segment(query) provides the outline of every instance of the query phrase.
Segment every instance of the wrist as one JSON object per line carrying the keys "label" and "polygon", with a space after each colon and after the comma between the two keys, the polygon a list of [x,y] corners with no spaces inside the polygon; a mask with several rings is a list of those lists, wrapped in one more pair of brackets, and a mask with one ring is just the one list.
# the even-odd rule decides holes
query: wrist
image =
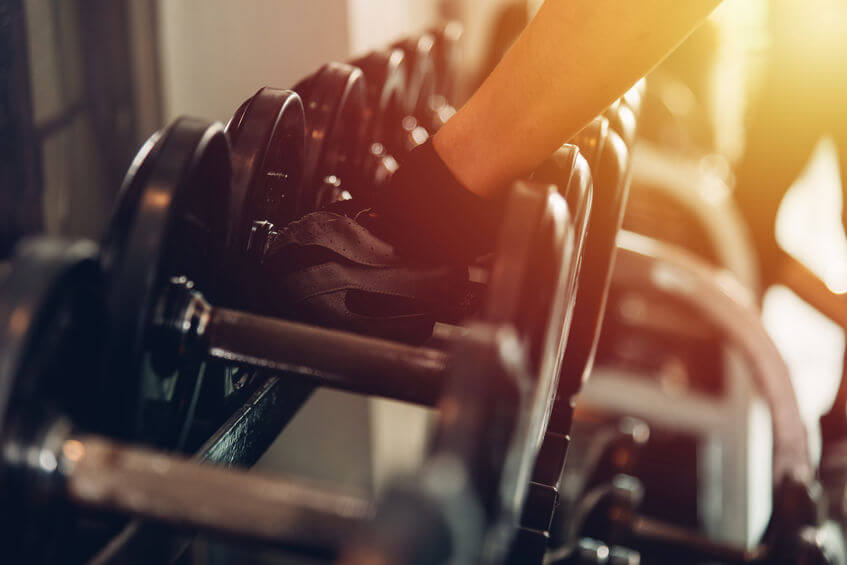
{"label": "wrist", "polygon": [[467,189],[442,159],[430,141],[412,151],[386,188],[376,199],[375,208],[381,217],[380,223],[385,227],[387,239],[404,254],[431,261],[467,264],[493,248],[502,213],[502,200],[479,195]]}

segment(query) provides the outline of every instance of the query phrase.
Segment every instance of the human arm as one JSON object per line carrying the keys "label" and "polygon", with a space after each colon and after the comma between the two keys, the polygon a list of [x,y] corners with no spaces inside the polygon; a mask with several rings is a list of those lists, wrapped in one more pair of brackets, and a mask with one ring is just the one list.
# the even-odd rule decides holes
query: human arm
{"label": "human arm", "polygon": [[511,180],[529,172],[663,59],[719,4],[721,0],[546,0],[537,14],[494,70],[469,100],[433,138],[434,149],[460,183],[469,190],[481,196],[496,196]]}

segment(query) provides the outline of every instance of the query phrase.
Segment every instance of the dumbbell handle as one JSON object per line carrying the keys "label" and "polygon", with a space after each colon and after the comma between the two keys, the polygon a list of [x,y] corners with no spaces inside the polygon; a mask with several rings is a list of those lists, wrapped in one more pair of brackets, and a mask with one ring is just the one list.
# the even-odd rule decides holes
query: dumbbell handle
{"label": "dumbbell handle", "polygon": [[434,406],[442,392],[447,358],[444,352],[432,349],[405,345],[385,340],[278,319],[264,317],[230,309],[213,308],[204,342],[209,357],[236,364],[297,374],[324,386]]}
{"label": "dumbbell handle", "polygon": [[370,518],[374,509],[370,502],[354,496],[326,491],[315,486],[238,470],[229,470],[146,449],[127,446],[93,436],[70,436],[61,443],[58,459],[63,475],[64,492],[69,500],[82,507],[136,517],[194,531],[213,533],[231,538],[298,549],[331,556],[362,521]]}
{"label": "dumbbell handle", "polygon": [[158,334],[163,341],[156,349],[220,360],[227,363],[294,375],[317,385],[391,398],[431,406],[440,398],[446,373],[447,355],[441,350],[411,346],[386,340],[228,309],[213,307],[187,281],[176,281],[167,291],[156,322]]}

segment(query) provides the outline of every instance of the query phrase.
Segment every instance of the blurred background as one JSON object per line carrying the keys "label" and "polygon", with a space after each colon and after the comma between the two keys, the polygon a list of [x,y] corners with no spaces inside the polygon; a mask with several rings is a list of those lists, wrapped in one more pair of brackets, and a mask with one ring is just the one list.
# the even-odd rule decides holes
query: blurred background
{"label": "blurred background", "polygon": [[[345,60],[450,18],[464,23],[462,90],[468,94],[495,64],[539,4],[506,0],[187,0],[0,0],[0,256],[5,256],[20,237],[36,232],[98,238],[133,153],[151,133],[177,116],[189,115],[226,121],[243,100],[264,85],[288,87],[329,60]],[[840,124],[839,90],[847,59],[836,48],[847,29],[844,1],[727,0],[682,47],[650,75],[635,160],[633,192],[625,227],[683,245],[733,274],[763,301],[763,320],[788,363],[815,446],[818,416],[829,408],[842,368],[844,333],[783,287],[764,288],[747,228],[733,192],[744,191],[754,203],[776,200],[788,189],[778,213],[777,234],[781,246],[808,265],[834,288],[847,289],[847,247],[841,222]],[[403,405],[320,391],[259,465],[377,491],[388,474],[418,464],[428,424],[428,413]],[[663,398],[682,398],[697,388],[697,374],[669,357],[652,370]],[[596,392],[586,391],[587,402],[603,403],[623,357],[631,370],[636,365],[610,336],[600,354]],[[770,508],[761,500],[751,504],[739,524],[711,524],[712,534],[749,541],[763,528]],[[740,479],[753,491],[768,483],[751,471]],[[740,445],[752,470],[764,441],[752,455],[747,440]],[[752,402],[743,412],[751,423],[760,417]],[[690,227],[692,209],[699,209],[700,227]],[[749,428],[767,428],[766,420]]]}

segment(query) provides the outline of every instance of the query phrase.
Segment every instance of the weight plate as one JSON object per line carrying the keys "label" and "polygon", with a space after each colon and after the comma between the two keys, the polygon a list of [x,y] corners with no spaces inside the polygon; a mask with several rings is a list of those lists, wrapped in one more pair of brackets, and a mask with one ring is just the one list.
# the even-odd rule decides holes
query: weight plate
{"label": "weight plate", "polygon": [[232,192],[230,202],[230,224],[228,238],[230,246],[235,253],[245,253],[252,222],[266,220],[277,226],[283,226],[295,219],[300,206],[304,160],[305,127],[303,106],[298,95],[291,91],[264,87],[239,108],[225,129],[230,140],[232,161]]}
{"label": "weight plate", "polygon": [[610,130],[606,118],[597,118],[572,140],[585,156],[591,169],[593,179],[592,208],[583,251],[583,259],[578,282],[578,298],[574,309],[573,330],[567,345],[561,380],[578,388],[587,378],[592,366],[604,313],[615,255],[617,234],[620,229],[629,191],[628,165],[629,157],[626,146],[618,134]]}
{"label": "weight plate", "polygon": [[561,195],[565,198],[572,216],[576,235],[576,247],[579,251],[583,245],[590,213],[593,187],[589,165],[576,146],[571,144],[565,144],[539,166],[532,176],[532,180],[547,184],[553,184],[557,186]]}
{"label": "weight plate", "polygon": [[414,39],[408,39],[398,43],[394,46],[403,50],[406,56],[408,73],[407,82],[407,106],[413,109],[413,114],[420,124],[427,125],[431,119],[431,111],[430,102],[436,93],[437,77],[433,53],[434,39],[431,34],[426,33]]}
{"label": "weight plate", "polygon": [[508,324],[515,328],[519,337],[527,346],[531,371],[534,377],[537,397],[533,404],[536,410],[532,421],[536,422],[536,448],[540,445],[555,398],[560,366],[570,322],[573,302],[571,297],[577,266],[574,229],[566,203],[553,185],[517,183],[510,194],[496,249],[487,292],[484,320],[496,324]]}
{"label": "weight plate", "polygon": [[145,441],[164,447],[180,447],[187,431],[203,372],[203,364],[191,361],[165,374],[162,368],[154,368],[148,351],[149,329],[163,288],[173,276],[186,276],[208,296],[214,299],[223,282],[219,280],[228,229],[231,167],[228,143],[222,125],[181,117],[165,130],[148,149],[138,156],[126,176],[117,208],[122,220],[112,222],[104,240],[102,254],[107,280],[106,303],[111,327],[105,367],[105,398],[110,409],[111,431],[122,437]]}
{"label": "weight plate", "polygon": [[327,63],[318,72],[295,85],[294,90],[302,97],[306,119],[306,139],[303,195],[300,212],[304,214],[319,208],[338,198],[345,188],[343,182],[353,174],[356,154],[364,139],[366,96],[363,75],[358,68],[342,63]]}
{"label": "weight plate", "polygon": [[103,429],[102,408],[110,400],[99,394],[97,377],[106,327],[102,301],[102,276],[99,268],[97,247],[91,242],[72,243],[44,238],[24,241],[17,246],[10,271],[0,283],[0,435],[3,463],[0,467],[0,537],[6,562],[15,563],[29,562],[40,556],[40,562],[56,562],[65,543],[73,539],[75,528],[55,518],[70,511],[52,502],[48,507],[46,492],[57,469],[55,459],[49,451],[42,449],[50,426],[56,424],[58,415],[69,415],[79,426],[90,430]]}
{"label": "weight plate", "polygon": [[104,401],[97,395],[95,375],[98,371],[99,345],[106,328],[103,309],[99,304],[101,285],[97,246],[90,242],[71,243],[43,238],[24,241],[18,246],[10,272],[0,284],[0,434],[7,435],[11,423],[20,424],[22,418],[29,429],[43,425],[46,410],[72,415],[83,427],[99,427],[95,408]]}
{"label": "weight plate", "polygon": [[357,160],[357,173],[354,181],[360,196],[366,196],[381,189],[389,180],[397,166],[393,156],[405,152],[404,145],[405,130],[402,125],[403,118],[412,112],[406,106],[406,80],[405,53],[400,49],[389,50],[373,52],[351,62],[363,72],[366,89],[365,126],[364,142]]}
{"label": "weight plate", "polygon": [[446,102],[453,105],[457,104],[457,78],[459,71],[461,54],[459,46],[464,30],[460,21],[452,20],[431,32],[434,39],[433,52],[433,59],[437,77],[436,92],[445,97]]}
{"label": "weight plate", "polygon": [[405,91],[406,81],[405,54],[401,49],[390,49],[392,50],[373,52],[350,63],[362,70],[366,85],[365,136],[368,141],[375,141],[390,146],[399,135],[402,118],[412,111],[406,105],[407,100]]}

